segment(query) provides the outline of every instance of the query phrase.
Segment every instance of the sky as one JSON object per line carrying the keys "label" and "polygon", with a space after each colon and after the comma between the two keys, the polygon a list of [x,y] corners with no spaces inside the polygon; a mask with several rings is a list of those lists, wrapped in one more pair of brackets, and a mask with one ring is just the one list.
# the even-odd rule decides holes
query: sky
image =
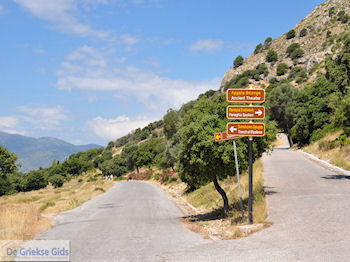
{"label": "sky", "polygon": [[269,37],[276,38],[293,27],[323,0],[244,0],[92,0],[0,0],[0,131],[35,137],[56,137],[75,144],[95,143],[103,145],[151,122],[161,119],[169,108],[178,109],[183,104],[198,97],[202,93],[210,89],[218,90],[223,75],[232,65],[234,58],[239,55],[249,56],[257,44]]}

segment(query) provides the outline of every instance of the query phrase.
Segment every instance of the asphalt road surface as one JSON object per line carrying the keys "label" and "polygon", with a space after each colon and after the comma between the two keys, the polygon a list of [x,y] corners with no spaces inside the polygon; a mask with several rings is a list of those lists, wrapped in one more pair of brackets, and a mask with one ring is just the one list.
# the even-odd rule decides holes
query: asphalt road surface
{"label": "asphalt road surface", "polygon": [[59,224],[43,234],[37,237],[38,239],[63,240],[71,240],[71,261],[107,261],[163,261],[162,253],[180,249],[194,245],[206,242],[203,237],[185,229],[178,218],[183,215],[180,211],[161,189],[149,183],[129,181],[130,182],[120,182],[106,193],[86,203],[81,207],[72,211],[63,213],[57,217]]}
{"label": "asphalt road surface", "polygon": [[105,194],[85,204],[82,208],[62,214],[59,218],[60,224],[39,237],[46,239],[70,239],[72,247],[72,261],[266,261],[350,261],[350,181],[347,177],[333,173],[306,158],[303,154],[287,149],[286,145],[270,154],[264,156],[265,180],[269,210],[269,221],[274,222],[271,227],[243,239],[224,241],[206,241],[202,237],[184,229],[177,218],[181,216],[180,212],[161,190],[150,184],[139,182],[122,182]]}
{"label": "asphalt road surface", "polygon": [[308,159],[301,153],[286,149],[288,146],[283,146],[279,149],[275,149],[272,155],[264,155],[265,181],[269,211],[269,216],[268,220],[274,223],[271,227],[243,239],[224,241],[201,245],[177,252],[167,254],[167,261],[308,261],[350,261],[350,182],[349,177],[331,172]]}

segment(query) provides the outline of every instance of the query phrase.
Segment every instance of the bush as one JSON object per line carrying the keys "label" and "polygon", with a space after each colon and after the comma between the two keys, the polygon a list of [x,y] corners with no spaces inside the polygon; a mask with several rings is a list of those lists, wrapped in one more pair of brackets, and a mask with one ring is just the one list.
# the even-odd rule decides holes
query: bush
{"label": "bush", "polygon": [[342,12],[341,10],[338,14],[338,16],[337,20],[343,23],[347,23],[349,20],[349,16],[345,13],[346,12],[342,10]]}
{"label": "bush", "polygon": [[288,78],[291,79],[296,79],[296,82],[299,83],[304,82],[307,78],[307,73],[306,69],[305,69],[301,67],[295,67],[291,69],[290,73]]}
{"label": "bush", "polygon": [[269,72],[267,67],[265,63],[263,63],[259,64],[256,68],[256,72],[259,76],[260,75],[268,76]]}
{"label": "bush", "polygon": [[335,13],[335,7],[331,7],[328,11],[329,17],[332,17]]}
{"label": "bush", "polygon": [[61,175],[53,175],[55,176],[51,176],[49,179],[49,182],[56,188],[62,187],[64,183],[64,181],[65,181],[63,176]]}
{"label": "bush", "polygon": [[280,63],[279,65],[278,63],[277,70],[277,75],[280,76],[284,75],[287,71],[288,69],[288,65],[284,63]]}
{"label": "bush", "polygon": [[295,59],[300,58],[304,55],[304,51],[303,51],[298,43],[294,43],[292,44],[287,48],[286,52],[288,57],[294,60]]}
{"label": "bush", "polygon": [[278,56],[277,52],[272,49],[270,49],[267,54],[266,57],[266,61],[269,62],[276,62],[278,60]]}
{"label": "bush", "polygon": [[264,47],[267,48],[271,45],[273,39],[270,37],[266,38],[266,39],[264,43]]}
{"label": "bush", "polygon": [[260,42],[256,47],[254,51],[254,54],[256,54],[260,53],[263,49],[263,46]]}
{"label": "bush", "polygon": [[300,31],[299,36],[301,37],[305,37],[306,36],[308,32],[306,28],[304,28]]}
{"label": "bush", "polygon": [[43,188],[44,188],[47,186],[48,182],[45,177],[43,172],[40,170],[36,171],[32,171],[25,174],[24,177],[22,186],[22,190],[25,191],[37,190]]}
{"label": "bush", "polygon": [[237,56],[235,60],[234,61],[234,67],[237,68],[241,66],[242,64],[243,66],[244,58],[241,56]]}
{"label": "bush", "polygon": [[289,31],[288,31],[286,35],[286,39],[291,39],[295,37],[296,35],[296,33],[294,29],[293,29]]}
{"label": "bush", "polygon": [[328,151],[329,150],[336,148],[338,145],[337,141],[335,140],[331,141],[320,141],[318,146],[320,150]]}

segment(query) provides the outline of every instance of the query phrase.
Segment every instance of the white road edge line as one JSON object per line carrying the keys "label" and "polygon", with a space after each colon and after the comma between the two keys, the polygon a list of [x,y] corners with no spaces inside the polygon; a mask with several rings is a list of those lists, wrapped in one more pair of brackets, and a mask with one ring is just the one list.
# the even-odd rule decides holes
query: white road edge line
{"label": "white road edge line", "polygon": [[342,173],[350,176],[350,171],[345,170],[332,164],[327,161],[321,159],[314,155],[301,150],[297,150],[302,153],[308,157],[334,170],[340,171]]}

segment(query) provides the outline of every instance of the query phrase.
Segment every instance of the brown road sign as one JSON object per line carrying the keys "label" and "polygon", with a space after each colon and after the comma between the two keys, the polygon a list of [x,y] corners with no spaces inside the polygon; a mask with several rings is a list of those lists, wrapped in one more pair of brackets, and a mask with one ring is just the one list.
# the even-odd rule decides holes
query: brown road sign
{"label": "brown road sign", "polygon": [[227,135],[230,136],[246,136],[257,137],[264,136],[265,134],[265,124],[263,123],[228,123],[227,126]]}
{"label": "brown road sign", "polygon": [[240,136],[228,136],[226,132],[218,132],[220,133],[215,133],[214,136],[215,143],[216,142],[230,140],[241,138]]}
{"label": "brown road sign", "polygon": [[227,102],[231,102],[254,103],[263,103],[265,100],[265,90],[261,89],[228,89],[226,94],[227,96]]}
{"label": "brown road sign", "polygon": [[227,109],[226,115],[227,119],[251,119],[249,120],[258,119],[264,119],[265,117],[265,107],[261,106],[228,106]]}

